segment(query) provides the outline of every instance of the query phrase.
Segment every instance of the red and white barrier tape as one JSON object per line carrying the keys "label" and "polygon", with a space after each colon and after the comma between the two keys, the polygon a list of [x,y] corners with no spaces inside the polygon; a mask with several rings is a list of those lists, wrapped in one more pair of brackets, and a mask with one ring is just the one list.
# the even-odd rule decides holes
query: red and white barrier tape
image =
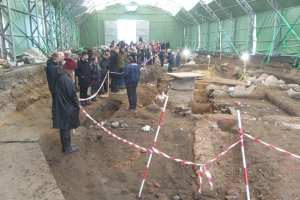
{"label": "red and white barrier tape", "polygon": [[297,155],[289,152],[280,148],[276,147],[265,142],[259,139],[244,132],[242,133],[249,138],[254,140],[255,141],[263,144],[272,149],[274,149],[279,151],[287,155],[292,156],[298,158],[300,158],[300,156]]}
{"label": "red and white barrier tape", "polygon": [[158,125],[156,132],[156,134],[151,147],[152,152],[150,154],[146,167],[143,178],[140,188],[138,197],[140,197],[142,192],[143,187],[146,179],[149,168],[151,161],[153,153],[153,150],[156,145],[157,140],[160,130],[161,124],[162,126],[162,121],[164,116],[165,110],[168,102],[169,96],[167,96],[164,104],[163,110],[162,110]]}
{"label": "red and white barrier tape", "polygon": [[153,56],[151,56],[149,60],[148,58],[148,60],[143,62],[142,65],[142,66],[141,70],[145,70],[147,74],[148,72],[145,66],[147,63],[148,62],[152,59],[153,59]]}
{"label": "red and white barrier tape", "polygon": [[161,94],[157,93],[156,99],[158,99],[162,101],[163,101],[166,96],[164,93],[164,92]]}
{"label": "red and white barrier tape", "polygon": [[111,72],[108,73],[113,74],[123,74],[123,73]]}
{"label": "red and white barrier tape", "polygon": [[[213,188],[211,173],[207,170],[206,165],[210,164],[218,159],[225,154],[240,142],[240,140],[239,140],[226,149],[226,150],[204,164],[196,163],[190,161],[174,158],[170,156],[155,148],[152,148],[153,152],[160,155],[164,157],[183,164],[189,165],[200,166],[199,179],[200,183],[199,188],[199,193],[201,193],[202,186],[202,182],[203,170],[204,169],[205,174],[207,177],[209,183]],[[202,169],[202,174],[201,172]]]}
{"label": "red and white barrier tape", "polygon": [[[91,119],[91,120],[108,134],[129,145],[141,150],[150,153],[152,156],[153,152],[164,157],[183,164],[189,165],[200,166],[199,174],[199,193],[201,193],[202,188],[203,174],[205,173],[206,176],[209,183],[211,187],[213,187],[212,178],[211,174],[207,168],[206,169],[206,165],[210,164],[220,158],[239,143],[241,144],[241,146],[243,157],[243,163],[245,179],[246,189],[247,195],[247,199],[250,199],[250,195],[249,188],[247,170],[245,156],[244,148],[243,135],[247,136],[248,138],[252,139],[257,142],[261,143],[269,147],[270,148],[275,149],[290,156],[297,157],[295,158],[300,158],[300,156],[294,154],[282,149],[269,144],[261,140],[242,131],[240,115],[239,110],[238,113],[239,130],[240,136],[240,140],[236,142],[230,146],[223,152],[218,155],[214,158],[208,161],[204,164],[196,163],[185,160],[174,158],[170,156],[155,148],[156,141],[157,137],[155,137],[152,147],[149,149],[140,146],[126,140],[118,136],[111,132],[101,125],[96,121],[80,106],[81,109],[87,117]],[[159,122],[158,130],[162,123],[162,120],[164,115],[164,111],[163,109]],[[149,168],[148,164],[144,176],[143,181],[145,181],[145,174],[147,174]]]}
{"label": "red and white barrier tape", "polygon": [[250,192],[248,180],[248,175],[247,170],[246,159],[244,145],[243,138],[243,134],[244,136],[242,129],[240,113],[240,110],[237,110],[238,122],[239,131],[240,135],[240,144],[241,148],[242,156],[244,171],[244,176],[246,188],[246,194],[247,200],[250,200]]}
{"label": "red and white barrier tape", "polygon": [[98,93],[102,87],[107,77],[108,73],[107,73],[103,81],[102,82],[101,86],[99,88],[96,92],[96,93],[92,95],[88,98],[84,99],[79,98],[79,101],[84,101],[89,100],[95,97]]}
{"label": "red and white barrier tape", "polygon": [[237,145],[240,141],[241,140],[237,141],[237,142],[233,144],[229,147],[223,152],[219,154],[219,155],[205,163],[205,165],[209,164],[213,162],[218,159],[226,153],[231,149]]}
{"label": "red and white barrier tape", "polygon": [[155,85],[150,83],[146,83],[149,85],[153,87],[157,86]]}
{"label": "red and white barrier tape", "polygon": [[95,120],[80,106],[80,108],[86,116],[94,122],[94,124],[98,125],[98,126],[108,134],[117,139],[123,142],[140,150],[150,153],[154,152],[150,149],[145,148],[133,143],[122,138],[116,135],[108,130],[100,124]]}
{"label": "red and white barrier tape", "polygon": [[152,59],[153,59],[153,56],[151,56],[148,60],[143,62],[142,65],[143,66],[145,66],[147,63],[148,62]]}

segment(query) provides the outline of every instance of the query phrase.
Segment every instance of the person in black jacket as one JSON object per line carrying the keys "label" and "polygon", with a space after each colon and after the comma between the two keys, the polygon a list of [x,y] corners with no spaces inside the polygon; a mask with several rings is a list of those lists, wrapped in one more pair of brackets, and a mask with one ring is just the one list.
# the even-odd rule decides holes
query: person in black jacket
{"label": "person in black jacket", "polygon": [[181,56],[179,51],[177,51],[176,58],[176,67],[179,68],[180,66]]}
{"label": "person in black jacket", "polygon": [[168,51],[168,64],[169,62],[168,67],[168,72],[171,73],[172,73],[172,69],[174,64],[174,57],[173,53],[171,49],[168,49],[167,53]]}
{"label": "person in black jacket", "polygon": [[[115,47],[114,51],[111,52],[110,59],[110,63],[109,72],[114,72],[118,73],[119,70],[118,65],[118,58],[119,48],[117,47]],[[119,91],[118,87],[117,89],[118,74],[112,73],[110,74],[111,80],[111,90],[114,94],[115,93]]]}
{"label": "person in black jacket", "polygon": [[160,66],[163,67],[164,65],[164,51],[165,50],[161,49],[158,55],[160,62]]}
{"label": "person in black jacket", "polygon": [[[98,58],[96,57],[92,57],[91,60],[91,69],[90,67],[91,79],[90,83],[91,85],[91,95],[93,95],[97,92],[99,84],[100,84],[100,81],[101,69],[98,63]],[[96,95],[93,99],[92,97],[92,101],[96,102],[97,100]]]}
{"label": "person in black jacket", "polygon": [[129,64],[127,64],[127,65],[124,72],[123,73],[124,79],[125,77],[125,83],[127,91],[128,98],[130,106],[125,110],[129,111],[134,110],[136,109],[137,99],[136,89],[140,80],[140,66],[135,63],[132,56],[129,56],[128,59]]}
{"label": "person in black jacket", "polygon": [[142,43],[143,43],[143,40],[141,36],[139,38],[139,42]]}
{"label": "person in black jacket", "polygon": [[[79,67],[75,70],[75,74],[78,78],[78,84],[80,87],[80,98],[84,99],[88,98],[87,92],[90,85],[90,66],[87,59],[88,59],[88,54],[85,52],[82,53],[82,58],[77,62],[78,66]],[[92,103],[89,101],[82,101],[82,106],[90,105]]]}
{"label": "person in black jacket", "polygon": [[161,46],[161,49],[164,49],[165,51],[166,47],[165,42],[163,42]]}
{"label": "person in black jacket", "polygon": [[49,58],[46,65],[47,65],[46,69],[46,73],[48,85],[50,91],[51,93],[51,87],[53,83],[53,73],[56,69],[58,67],[59,55],[58,53],[54,52],[51,57],[52,58]]}
{"label": "person in black jacket", "polygon": [[103,86],[99,92],[100,96],[101,95],[107,92],[108,89],[107,85],[108,87],[108,78],[106,77],[105,81],[104,79],[110,67],[110,62],[109,57],[110,59],[110,54],[111,53],[107,52],[105,54],[100,57],[99,56],[98,62],[100,66],[101,69],[100,82],[99,88],[102,84],[103,82],[104,80],[104,82]]}
{"label": "person in black jacket", "polygon": [[166,43],[166,49],[169,49],[170,48],[170,44],[168,40]]}
{"label": "person in black jacket", "polygon": [[[72,129],[74,129],[80,126],[79,115],[79,103],[78,99],[76,95],[76,90],[75,85],[72,80],[71,77],[76,66],[76,65],[65,65],[61,67],[57,67],[53,75],[53,83],[51,87],[51,91],[53,92],[52,115],[53,113],[53,128],[60,129],[60,137],[62,145],[62,151],[67,154],[77,151],[79,148],[71,144],[70,131]],[[59,62],[62,63],[62,61]]]}

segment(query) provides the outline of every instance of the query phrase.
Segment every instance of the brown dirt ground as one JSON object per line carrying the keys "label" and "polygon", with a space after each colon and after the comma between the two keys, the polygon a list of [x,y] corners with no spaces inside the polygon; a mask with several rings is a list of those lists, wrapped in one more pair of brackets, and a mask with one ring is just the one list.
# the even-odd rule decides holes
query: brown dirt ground
{"label": "brown dirt ground", "polygon": [[[65,198],[71,200],[80,199],[136,199],[149,155],[106,134],[94,125],[80,112],[81,127],[76,130],[76,135],[72,135],[72,142],[80,147],[80,151],[66,156],[62,153],[59,138],[58,131],[51,128],[50,123],[43,123],[49,131],[41,137],[39,143],[54,176]],[[193,149],[195,128],[197,124],[207,121],[216,121],[222,130],[208,132],[216,156],[239,139],[236,116],[219,114],[213,115],[212,103],[224,104],[240,109],[243,116],[243,130],[269,143],[287,150],[299,155],[300,153],[297,143],[299,139],[298,129],[293,126],[289,127],[285,124],[299,124],[300,119],[296,117],[292,118],[282,109],[270,103],[267,97],[263,99],[215,99],[211,103],[206,100],[205,87],[212,83],[197,79],[194,96],[193,107],[197,110],[193,112],[203,114],[202,120],[189,120],[184,117],[177,117],[172,107],[168,106],[166,111],[156,147],[172,157],[193,161],[195,157]],[[182,200],[197,199],[225,199],[225,195],[233,195],[245,200],[245,189],[243,181],[243,171],[241,154],[239,146],[234,148],[223,157],[211,165],[209,169],[212,174],[214,187],[211,191],[205,177],[202,195],[198,194],[198,177],[195,168],[172,161],[155,154],[153,156],[146,182],[142,195],[142,199],[161,199],[166,200],[178,195]],[[112,95],[108,98],[101,98],[91,106],[86,107],[86,111],[99,122],[104,121],[111,122],[115,121],[127,123],[129,127],[125,128],[109,129],[115,134],[125,139],[147,148],[151,147],[156,132],[143,132],[139,129],[145,125],[150,125],[155,131],[161,114],[147,111],[145,107],[153,103],[162,107],[164,103],[154,98],[158,92],[166,91],[172,80],[165,76],[166,69],[152,66],[149,69],[151,76],[143,74],[142,82],[138,88],[138,102],[139,106],[135,112],[127,112],[128,101],[124,89],[120,94]],[[246,138],[245,146],[252,200],[269,199],[300,200],[300,160],[285,155]],[[46,85],[43,84],[32,90],[40,94],[39,98],[29,98],[27,102],[20,102],[16,115],[25,117],[34,115],[34,120],[22,122],[24,126],[39,126],[41,121],[51,120],[50,109],[50,97]],[[224,62],[230,62],[232,66],[237,65],[242,66],[241,61],[232,59],[219,61],[217,59],[212,61],[212,76],[225,76],[218,68],[218,65]],[[206,59],[203,55],[198,61],[203,66],[183,66],[180,71],[206,70]],[[233,79],[237,77],[238,72],[233,70],[225,74],[227,78]],[[219,122],[226,117],[230,117],[229,123],[225,125]],[[258,63],[253,62],[248,66],[261,70]],[[238,107],[234,106],[234,101],[241,101],[244,107]],[[158,88],[151,86],[145,83],[156,84],[160,84]],[[288,70],[290,66],[285,66],[279,65]],[[155,187],[154,183],[158,183],[161,187]],[[158,82],[155,78],[161,78]],[[295,104],[300,103],[294,100]]]}

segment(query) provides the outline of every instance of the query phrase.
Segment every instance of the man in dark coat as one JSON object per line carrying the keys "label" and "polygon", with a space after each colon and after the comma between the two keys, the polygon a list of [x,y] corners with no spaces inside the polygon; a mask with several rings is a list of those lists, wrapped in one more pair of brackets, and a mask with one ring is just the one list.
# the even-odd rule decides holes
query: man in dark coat
{"label": "man in dark coat", "polygon": [[[77,62],[78,66],[79,67],[75,70],[75,74],[78,78],[78,84],[80,87],[80,98],[84,99],[88,98],[87,94],[88,88],[90,85],[90,66],[87,59],[88,59],[88,54],[85,52],[82,53],[82,58]],[[90,105],[92,103],[89,101],[82,101],[82,106]]]}
{"label": "man in dark coat", "polygon": [[99,93],[100,95],[106,93],[104,92],[109,92],[107,91],[108,89],[108,80],[107,76],[105,80],[104,80],[105,76],[106,76],[110,66],[110,62],[109,57],[110,59],[110,54],[111,53],[107,52],[105,54],[101,56],[98,60],[101,70],[100,83],[101,86],[103,81],[104,81],[104,82],[103,86],[100,91]]}
{"label": "man in dark coat", "polygon": [[163,42],[161,46],[161,49],[164,49],[165,51],[166,47],[165,42]]}
{"label": "man in dark coat", "polygon": [[169,62],[168,67],[168,72],[171,73],[172,73],[172,69],[174,64],[174,57],[173,53],[171,49],[168,49],[168,64]]}
{"label": "man in dark coat", "polygon": [[158,55],[160,62],[160,66],[163,67],[164,63],[164,52],[163,51],[165,50],[161,49]]}
{"label": "man in dark coat", "polygon": [[123,74],[123,75],[125,79],[125,83],[127,91],[128,98],[130,106],[125,110],[129,111],[137,109],[136,108],[137,100],[136,89],[140,80],[140,66],[135,63],[131,55],[130,57],[129,55],[128,60],[129,63],[128,63]]}
{"label": "man in dark coat", "polygon": [[51,87],[53,83],[53,73],[58,66],[59,56],[59,54],[55,52],[55,53],[52,54],[51,58],[49,58],[46,65],[47,65],[46,69],[46,73],[48,85],[50,91],[51,91]]}
{"label": "man in dark coat", "polygon": [[176,67],[179,68],[180,66],[181,56],[179,50],[176,55]]}
{"label": "man in dark coat", "polygon": [[117,88],[118,74],[114,74],[119,72],[118,63],[118,58],[119,48],[117,47],[115,47],[114,51],[111,52],[110,59],[110,65],[109,70],[110,72],[114,72],[116,73],[112,73],[110,74],[111,80],[111,91],[114,93],[118,92],[119,89]]}
{"label": "man in dark coat", "polygon": [[[96,57],[92,57],[91,60],[90,70],[91,78],[90,85],[91,83],[91,95],[94,95],[97,91],[100,85],[101,71],[101,70],[100,66],[98,62],[98,58]],[[96,102],[97,101],[97,97],[95,96],[96,97],[92,98],[92,101]]]}
{"label": "man in dark coat", "polygon": [[139,38],[139,42],[142,43],[143,43],[143,40],[141,36]]}
{"label": "man in dark coat", "polygon": [[169,49],[170,48],[170,44],[168,40],[166,43],[166,49]]}
{"label": "man in dark coat", "polygon": [[60,129],[60,137],[62,145],[62,151],[67,154],[77,151],[79,148],[71,144],[70,131],[72,129],[74,129],[80,126],[79,115],[79,102],[76,95],[76,89],[74,84],[71,78],[74,68],[66,69],[67,66],[63,66],[61,67],[57,67],[53,74],[54,80],[53,78],[53,83],[51,87],[51,91],[53,92],[52,115],[53,113],[53,128]]}

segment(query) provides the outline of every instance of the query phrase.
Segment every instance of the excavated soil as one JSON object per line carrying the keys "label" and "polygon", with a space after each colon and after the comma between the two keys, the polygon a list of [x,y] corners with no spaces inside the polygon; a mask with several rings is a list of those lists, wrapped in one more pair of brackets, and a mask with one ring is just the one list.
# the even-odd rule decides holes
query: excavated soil
{"label": "excavated soil", "polygon": [[[58,131],[51,128],[51,99],[46,84],[39,84],[25,96],[34,95],[25,99],[18,96],[22,89],[15,90],[13,100],[18,102],[14,108],[18,110],[10,117],[2,121],[1,128],[8,128],[15,124],[24,127],[33,127],[34,132],[46,128],[46,133],[40,135],[39,144],[61,191],[66,199],[74,200],[89,199],[136,199],[143,177],[145,168],[150,154],[130,146],[107,134],[80,112],[81,125],[72,136],[72,142],[81,148],[78,152],[68,155],[62,154]],[[300,118],[291,116],[299,116],[297,112],[291,113],[293,109],[287,105],[279,105],[273,104],[283,93],[278,89],[259,88],[263,93],[254,98],[237,99],[233,98],[222,98],[209,100],[206,95],[206,86],[210,84],[233,86],[234,82],[238,77],[239,71],[233,69],[244,64],[240,60],[231,59],[227,60],[212,60],[212,66],[211,71],[213,78],[200,80],[196,80],[196,87],[194,93],[194,100],[189,103],[193,111],[198,117],[194,119],[177,116],[173,107],[167,106],[163,121],[157,141],[156,148],[173,157],[190,161],[194,161],[196,156],[194,147],[196,127],[209,125],[209,131],[201,133],[210,139],[210,145],[215,156],[222,152],[239,139],[236,113],[227,113],[221,114],[221,110],[230,107],[234,110],[240,110],[242,115],[242,125],[244,131],[266,142],[299,155],[300,153],[297,142],[300,138],[299,129]],[[153,156],[141,199],[160,199],[167,200],[177,196],[184,200],[195,199],[225,199],[225,196],[234,196],[240,199],[245,199],[245,186],[243,178],[243,167],[240,146],[238,145],[207,167],[212,175],[214,186],[211,190],[206,178],[203,178],[202,194],[198,193],[199,181],[197,173],[199,169],[189,165],[184,165],[155,154]],[[128,104],[126,89],[117,94],[112,94],[107,98],[98,98],[97,102],[84,108],[96,121],[106,123],[119,122],[120,126],[116,128],[108,127],[109,131],[127,140],[146,148],[151,147],[162,111],[149,111],[145,108],[151,104],[156,104],[162,108],[164,103],[156,98],[157,93],[167,92],[173,80],[165,75],[167,69],[156,66],[150,66],[142,72],[142,81],[138,88],[138,109],[134,112],[124,111]],[[265,146],[245,137],[245,147],[251,200],[270,199],[300,200],[300,160]],[[178,71],[206,72],[206,57],[202,56],[196,62],[203,65],[183,65]],[[274,68],[283,67],[281,77],[293,70],[288,66],[274,64]],[[263,70],[258,63],[252,62],[248,65],[255,70]],[[144,132],[139,129],[148,124],[154,131]],[[229,62],[232,68],[222,69],[219,64]],[[290,99],[288,103],[296,105],[300,102]],[[295,80],[291,72],[287,82]],[[236,106],[235,101],[240,101],[243,106]],[[278,92],[279,97],[273,95],[272,90]],[[11,129],[17,134],[21,129]],[[280,72],[273,70],[279,76]],[[224,84],[225,77],[228,83]]]}

